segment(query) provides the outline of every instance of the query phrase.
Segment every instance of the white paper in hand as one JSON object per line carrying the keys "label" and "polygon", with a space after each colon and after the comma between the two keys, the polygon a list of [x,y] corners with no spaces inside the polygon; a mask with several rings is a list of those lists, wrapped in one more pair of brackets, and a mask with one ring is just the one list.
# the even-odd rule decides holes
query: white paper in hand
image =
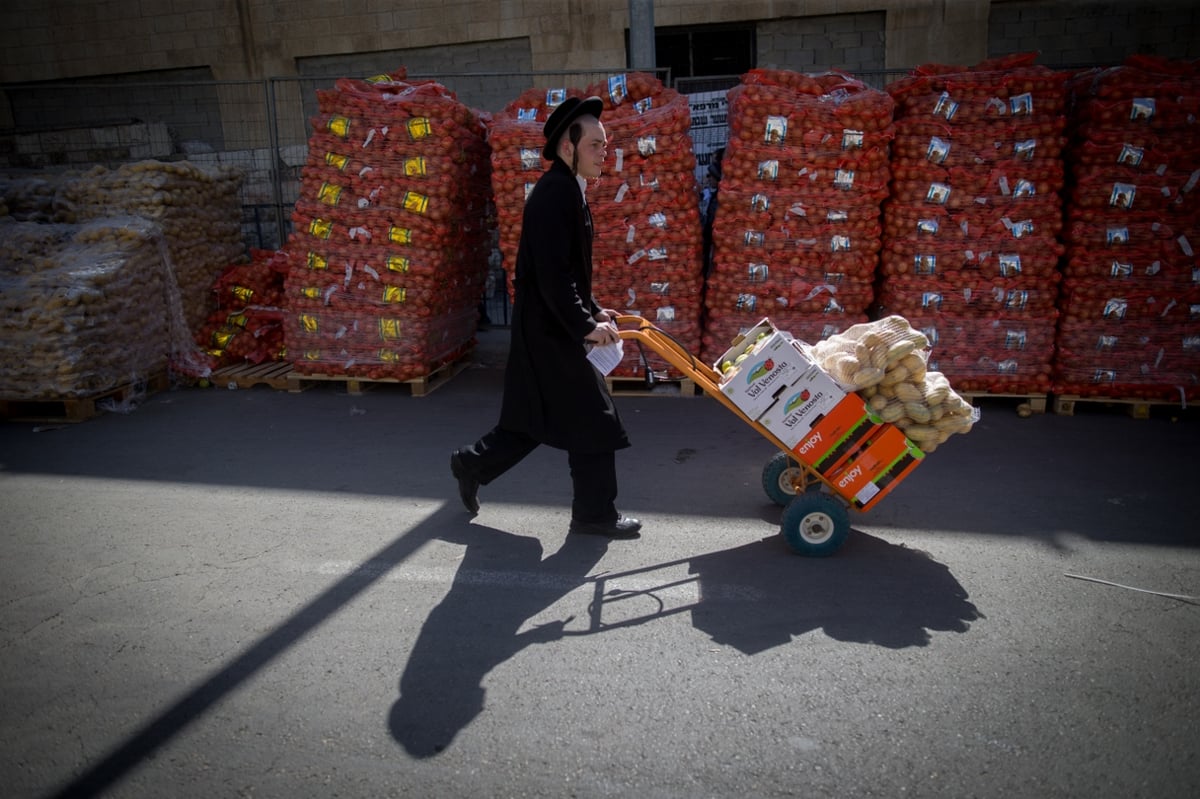
{"label": "white paper in hand", "polygon": [[587,354],[588,359],[604,376],[610,374],[623,359],[623,340],[618,339],[615,343],[591,346]]}

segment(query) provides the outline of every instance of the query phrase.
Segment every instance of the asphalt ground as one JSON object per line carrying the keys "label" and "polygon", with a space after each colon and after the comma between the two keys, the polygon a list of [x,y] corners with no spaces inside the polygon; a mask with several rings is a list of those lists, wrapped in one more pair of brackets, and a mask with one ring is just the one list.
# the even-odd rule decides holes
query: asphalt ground
{"label": "asphalt ground", "polygon": [[760,487],[771,444],[709,397],[618,397],[634,446],[618,454],[622,508],[646,522],[641,540],[612,542],[568,535],[570,485],[564,453],[543,448],[481,493],[482,511],[474,519],[461,510],[447,454],[491,427],[498,411],[505,329],[481,333],[478,364],[423,398],[394,385],[351,396],[334,383],[301,392],[183,388],[149,396],[138,408],[71,425],[0,424],[0,668],[0,782],[6,797],[1007,797],[1195,797],[1200,790],[1200,605],[1200,524],[1195,517],[1200,424],[1190,413],[1139,419],[1108,411],[1020,418],[1005,402],[986,403],[975,429],[938,449],[875,510],[852,516],[854,533],[836,556],[819,560],[794,556],[778,535],[780,512]]}

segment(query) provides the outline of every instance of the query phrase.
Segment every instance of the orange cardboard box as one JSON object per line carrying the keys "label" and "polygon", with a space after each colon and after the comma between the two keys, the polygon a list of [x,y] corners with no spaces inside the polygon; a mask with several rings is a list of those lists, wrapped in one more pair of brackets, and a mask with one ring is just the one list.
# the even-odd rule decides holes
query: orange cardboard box
{"label": "orange cardboard box", "polygon": [[811,467],[820,474],[828,476],[840,467],[872,437],[885,424],[870,413],[860,396],[852,393],[847,395],[830,410],[813,424],[811,431],[792,450],[799,460]]}
{"label": "orange cardboard box", "polygon": [[860,510],[868,510],[884,497],[922,461],[924,453],[904,435],[900,429],[886,423],[866,445],[827,478],[835,490]]}

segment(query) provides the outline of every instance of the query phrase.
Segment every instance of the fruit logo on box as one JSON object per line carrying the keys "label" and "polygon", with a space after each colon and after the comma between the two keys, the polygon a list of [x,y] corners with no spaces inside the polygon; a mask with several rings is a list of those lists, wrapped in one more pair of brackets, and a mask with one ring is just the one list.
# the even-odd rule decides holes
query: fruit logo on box
{"label": "fruit logo on box", "polygon": [[776,367],[773,360],[769,358],[754,368],[748,371],[746,382],[749,384],[765,376]]}

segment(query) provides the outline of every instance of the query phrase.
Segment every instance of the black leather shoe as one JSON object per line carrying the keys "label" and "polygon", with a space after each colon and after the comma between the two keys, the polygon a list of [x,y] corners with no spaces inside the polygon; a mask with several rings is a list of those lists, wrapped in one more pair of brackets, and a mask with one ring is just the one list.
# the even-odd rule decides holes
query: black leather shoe
{"label": "black leather shoe", "polygon": [[458,482],[460,497],[466,509],[473,514],[478,513],[480,507],[477,496],[478,489],[480,484],[478,480],[472,476],[463,462],[459,451],[455,451],[451,454],[450,461],[451,472]]}
{"label": "black leather shoe", "polygon": [[569,529],[570,533],[602,536],[615,539],[632,539],[640,537],[641,522],[636,519],[627,517],[620,517],[612,522],[581,522],[572,520]]}

